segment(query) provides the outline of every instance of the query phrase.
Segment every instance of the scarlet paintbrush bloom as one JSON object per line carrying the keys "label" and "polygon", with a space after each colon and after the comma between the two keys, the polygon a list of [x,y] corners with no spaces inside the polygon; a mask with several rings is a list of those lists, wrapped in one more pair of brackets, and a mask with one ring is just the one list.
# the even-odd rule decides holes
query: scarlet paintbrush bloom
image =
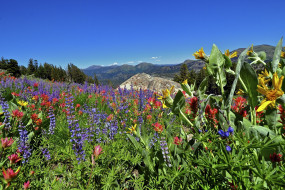
{"label": "scarlet paintbrush bloom", "polygon": [[19,120],[21,120],[23,116],[23,112],[21,112],[18,110],[13,110],[12,113],[12,117],[14,117],[18,119]]}
{"label": "scarlet paintbrush bloom", "polygon": [[174,136],[174,144],[177,145],[181,145],[182,143],[182,138],[180,136],[180,138],[176,136],[175,138]]}
{"label": "scarlet paintbrush bloom", "polygon": [[95,157],[96,160],[99,156],[99,155],[103,153],[102,150],[103,150],[101,146],[99,145],[95,146],[94,147],[93,154]]}
{"label": "scarlet paintbrush bloom", "polygon": [[42,122],[42,121],[39,117],[36,121],[35,119],[35,124],[38,126],[40,126]]}
{"label": "scarlet paintbrush bloom", "polygon": [[155,98],[151,97],[149,98],[147,99],[149,100],[147,100],[150,105],[153,105],[155,101]]}
{"label": "scarlet paintbrush bloom", "polygon": [[26,181],[28,182],[25,182],[23,186],[24,190],[27,190],[30,186],[30,181]]}
{"label": "scarlet paintbrush bloom", "polygon": [[280,162],[281,160],[282,155],[280,154],[273,153],[273,155],[270,154],[270,160],[273,162]]}
{"label": "scarlet paintbrush bloom", "polygon": [[233,111],[243,116],[244,117],[248,116],[247,115],[247,113],[245,109],[247,102],[247,100],[241,96],[238,97],[233,99],[234,101],[233,100],[233,105],[231,107]]}
{"label": "scarlet paintbrush bloom", "polygon": [[54,104],[58,102],[58,99],[57,98],[53,98],[52,103]]}
{"label": "scarlet paintbrush bloom", "polygon": [[17,97],[20,96],[20,95],[15,92],[12,92],[11,94]]}
{"label": "scarlet paintbrush bloom", "polygon": [[18,162],[22,159],[17,155],[19,154],[13,154],[9,156],[8,157],[9,161],[10,159],[10,164],[13,164]]}
{"label": "scarlet paintbrush bloom", "polygon": [[13,143],[14,141],[11,137],[8,141],[8,137],[4,138],[6,139],[1,138],[2,146],[4,149],[11,146]]}
{"label": "scarlet paintbrush bloom", "polygon": [[38,88],[39,84],[38,83],[34,83],[33,87],[34,85],[34,88]]}
{"label": "scarlet paintbrush bloom", "polygon": [[113,120],[114,116],[115,115],[111,114],[107,117],[107,121],[109,121]]}
{"label": "scarlet paintbrush bloom", "polygon": [[193,117],[195,118],[198,111],[198,98],[194,96],[194,97],[191,98],[189,103],[191,110],[193,113]]}
{"label": "scarlet paintbrush bloom", "polygon": [[154,125],[153,123],[154,129],[154,130],[160,133],[163,131],[163,126],[161,124],[157,123],[155,123]]}
{"label": "scarlet paintbrush bloom", "polygon": [[147,117],[147,120],[151,120],[152,119],[152,115],[147,115],[146,119]]}
{"label": "scarlet paintbrush bloom", "polygon": [[3,176],[6,182],[9,182],[13,180],[17,175],[20,171],[20,166],[15,173],[13,170],[14,169],[8,168],[7,171],[3,168],[2,169]]}
{"label": "scarlet paintbrush bloom", "polygon": [[31,118],[34,122],[38,117],[39,116],[35,113],[34,112],[31,116]]}

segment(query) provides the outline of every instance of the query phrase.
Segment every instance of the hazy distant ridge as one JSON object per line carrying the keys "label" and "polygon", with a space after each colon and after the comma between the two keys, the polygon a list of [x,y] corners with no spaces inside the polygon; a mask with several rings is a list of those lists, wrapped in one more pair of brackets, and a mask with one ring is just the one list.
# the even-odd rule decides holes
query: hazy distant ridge
{"label": "hazy distant ridge", "polygon": [[[116,86],[120,85],[120,84],[134,75],[140,73],[146,73],[151,75],[156,76],[172,79],[176,73],[179,73],[181,65],[185,63],[187,64],[189,70],[200,70],[204,66],[204,62],[199,60],[186,60],[182,63],[178,64],[165,65],[161,65],[144,62],[134,66],[125,64],[123,65],[101,66],[97,65],[93,65],[85,69],[82,69],[85,74],[93,77],[95,73],[100,82],[107,83],[108,79]],[[267,55],[267,60],[271,60],[274,53],[275,47],[270,45],[259,45],[254,47],[254,51],[258,52],[261,51],[265,51]],[[245,48],[240,48],[232,51],[237,51],[239,55]],[[238,58],[234,58],[233,61],[235,62]]]}

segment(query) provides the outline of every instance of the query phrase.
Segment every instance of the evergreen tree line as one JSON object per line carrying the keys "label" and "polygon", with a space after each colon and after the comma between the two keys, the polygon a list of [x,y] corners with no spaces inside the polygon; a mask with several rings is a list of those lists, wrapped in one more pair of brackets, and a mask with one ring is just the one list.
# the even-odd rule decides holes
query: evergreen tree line
{"label": "evergreen tree line", "polygon": [[[197,89],[202,81],[206,78],[207,74],[207,72],[205,69],[201,69],[198,71],[193,70],[193,68],[190,72],[186,64],[182,64],[180,69],[180,73],[175,75],[173,80],[179,83],[181,83],[185,80],[187,79],[189,85],[194,83],[195,82],[196,82],[195,89]],[[217,85],[213,77],[214,76],[209,76],[208,83],[208,87],[206,93],[211,94],[221,94],[220,89]],[[225,93],[228,94],[230,93],[231,87],[233,82],[235,78],[235,76],[227,73],[226,72],[227,84],[224,88]],[[240,85],[238,81],[236,89],[240,89]],[[232,70],[235,70],[236,63],[233,63],[233,67]]]}
{"label": "evergreen tree line", "polygon": [[46,63],[46,62],[43,64],[39,64],[37,60],[30,59],[27,67],[23,66],[24,65],[19,66],[17,61],[13,59],[5,59],[2,57],[0,61],[0,69],[5,70],[13,76],[18,77],[22,75],[33,75],[34,77],[44,79],[65,82],[73,82],[83,84],[86,80],[86,82],[98,85],[100,83],[95,74],[93,78],[84,74],[85,73],[72,63],[68,64],[67,70],[63,69],[62,67],[58,67],[51,64]]}

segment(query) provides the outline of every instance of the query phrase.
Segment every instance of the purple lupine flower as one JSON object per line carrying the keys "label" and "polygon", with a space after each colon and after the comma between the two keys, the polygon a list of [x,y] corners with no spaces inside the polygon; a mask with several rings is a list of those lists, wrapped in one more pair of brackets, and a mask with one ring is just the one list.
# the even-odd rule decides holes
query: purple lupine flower
{"label": "purple lupine flower", "polygon": [[56,121],[55,116],[51,107],[49,110],[50,125],[49,130],[49,134],[54,134],[54,130],[56,126]]}
{"label": "purple lupine flower", "polygon": [[229,127],[227,131],[230,133],[233,133],[234,131],[235,130],[231,127]]}
{"label": "purple lupine flower", "polygon": [[0,104],[2,107],[2,108],[4,115],[4,119],[3,123],[5,127],[6,130],[9,130],[11,128],[10,123],[10,112],[8,111],[9,107],[9,105],[4,101],[4,97],[3,99],[0,93]]}
{"label": "purple lupine flower", "polygon": [[157,141],[159,137],[157,132],[155,132],[154,135],[149,144],[149,147],[152,148]]}
{"label": "purple lupine flower", "polygon": [[227,131],[228,132],[224,132],[224,131],[220,129],[218,132],[218,134],[222,137],[220,138],[225,138],[229,137],[229,132]]}
{"label": "purple lupine flower", "polygon": [[31,156],[31,152],[28,142],[28,133],[25,129],[25,126],[22,126],[21,122],[19,125],[19,129],[18,129],[20,137],[19,139],[18,146],[19,151],[23,154],[23,158],[22,163],[26,163],[28,162],[28,158]]}
{"label": "purple lupine flower", "polygon": [[165,142],[165,137],[161,137],[160,144],[161,147],[164,160],[168,167],[172,167],[171,163],[170,162],[170,158],[168,148],[166,140]]}
{"label": "purple lupine flower", "polygon": [[231,147],[227,145],[226,148],[226,149],[229,153],[231,151]]}
{"label": "purple lupine flower", "polygon": [[50,154],[47,148],[44,148],[40,150],[42,151],[42,152],[46,159],[46,160],[50,160],[51,159]]}
{"label": "purple lupine flower", "polygon": [[72,148],[74,151],[76,155],[78,161],[80,162],[82,159],[84,162],[85,158],[85,152],[83,148],[84,146],[84,140],[86,140],[82,136],[81,130],[78,123],[76,123],[73,129],[70,130],[71,134],[71,138],[70,141],[72,144]]}

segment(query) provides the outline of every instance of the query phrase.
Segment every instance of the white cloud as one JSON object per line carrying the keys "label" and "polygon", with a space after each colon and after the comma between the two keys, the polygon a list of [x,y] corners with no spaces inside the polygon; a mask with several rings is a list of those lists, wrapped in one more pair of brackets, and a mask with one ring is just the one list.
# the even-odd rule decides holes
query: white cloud
{"label": "white cloud", "polygon": [[156,62],[160,62],[162,60],[155,60]]}
{"label": "white cloud", "polygon": [[137,61],[138,63],[142,63],[144,61]]}
{"label": "white cloud", "polygon": [[151,57],[151,59],[158,59],[158,57]]}
{"label": "white cloud", "polygon": [[112,65],[111,63],[111,66],[116,65],[118,65],[117,61],[116,63],[115,61]]}
{"label": "white cloud", "polygon": [[131,64],[136,63],[133,61],[130,61],[126,63]]}

